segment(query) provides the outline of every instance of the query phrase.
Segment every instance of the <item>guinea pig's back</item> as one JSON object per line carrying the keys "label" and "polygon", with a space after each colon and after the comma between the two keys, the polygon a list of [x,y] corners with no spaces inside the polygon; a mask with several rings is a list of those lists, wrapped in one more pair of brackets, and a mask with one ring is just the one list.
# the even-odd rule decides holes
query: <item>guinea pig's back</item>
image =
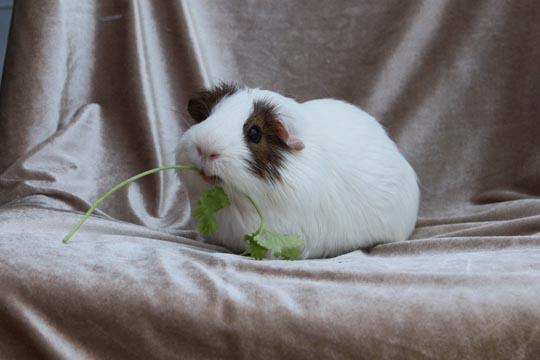
{"label": "guinea pig's back", "polygon": [[322,203],[329,202],[341,215],[349,213],[350,221],[339,220],[355,227],[359,222],[368,227],[370,235],[365,240],[365,245],[372,243],[405,240],[410,234],[415,225],[418,209],[419,195],[416,174],[377,120],[367,113],[355,106],[342,101],[330,99],[312,100],[300,105],[304,108],[303,126],[303,137],[310,166],[318,169],[321,193],[319,199]]}
{"label": "guinea pig's back", "polygon": [[320,165],[327,166],[332,165],[336,167],[343,167],[344,172],[356,169],[363,172],[373,167],[370,162],[382,163],[396,161],[401,162],[401,156],[395,144],[387,135],[384,129],[375,118],[359,108],[343,101],[331,99],[321,99],[306,102],[301,105],[304,109],[301,120],[302,138],[305,143],[308,155],[319,158],[323,163]]}

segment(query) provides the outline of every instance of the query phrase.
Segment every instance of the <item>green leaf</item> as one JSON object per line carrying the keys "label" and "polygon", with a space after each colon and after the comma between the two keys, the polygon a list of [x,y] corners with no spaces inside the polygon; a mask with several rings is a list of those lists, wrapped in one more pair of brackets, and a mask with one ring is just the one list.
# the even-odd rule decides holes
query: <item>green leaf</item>
{"label": "green leaf", "polygon": [[[304,241],[298,237],[293,235],[284,235],[266,231],[257,241],[260,245],[272,251],[275,256],[291,257],[296,258],[301,254],[298,248],[304,244]],[[296,248],[297,252],[294,251]]]}
{"label": "green leaf", "polygon": [[274,256],[289,260],[298,259],[301,255],[300,247],[304,244],[304,241],[298,237],[293,235],[283,235],[267,231],[265,227],[264,219],[261,211],[253,199],[249,195],[244,194],[256,211],[260,219],[261,223],[257,231],[246,235],[245,237],[248,247],[245,253],[250,255],[259,260],[265,257],[267,252],[271,251]]}
{"label": "green leaf", "polygon": [[204,191],[197,203],[196,207],[193,214],[197,221],[197,229],[201,234],[206,235],[216,233],[218,226],[216,218],[216,213],[221,209],[230,205],[230,201],[227,195],[221,186],[215,186],[205,191]]}
{"label": "green leaf", "polygon": [[301,250],[297,247],[293,248],[287,248],[283,249],[280,253],[275,253],[274,255],[282,258],[286,260],[294,260],[298,259],[301,255]]}
{"label": "green leaf", "polygon": [[293,260],[298,259],[301,255],[300,247],[305,243],[298,236],[283,235],[267,231],[263,227],[259,233],[248,234],[245,238],[248,244],[248,248],[247,253],[256,259],[260,260],[266,257],[267,252],[271,251],[274,256],[287,260]]}
{"label": "green leaf", "polygon": [[257,241],[257,240],[260,236],[260,235],[253,233],[251,234],[247,234],[245,237],[246,241],[248,242],[248,246],[247,253],[251,256],[257,260],[261,260],[266,257],[266,255],[268,251],[268,249],[260,245]]}

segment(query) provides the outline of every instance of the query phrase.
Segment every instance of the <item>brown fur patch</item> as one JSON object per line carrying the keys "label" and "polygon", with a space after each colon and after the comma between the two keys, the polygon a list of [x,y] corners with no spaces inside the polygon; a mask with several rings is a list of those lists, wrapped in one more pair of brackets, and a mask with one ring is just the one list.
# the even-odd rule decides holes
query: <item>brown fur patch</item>
{"label": "brown fur patch", "polygon": [[220,83],[212,88],[199,91],[194,97],[189,100],[188,105],[188,111],[192,118],[198,123],[203,121],[208,118],[214,108],[225,96],[229,96],[237,92],[240,88],[238,85],[229,83]]}
{"label": "brown fur patch", "polygon": [[[286,132],[278,118],[276,107],[269,102],[264,100],[257,100],[254,104],[253,110],[243,127],[244,139],[252,154],[253,159],[247,160],[250,170],[258,176],[271,181],[281,181],[280,169],[283,167],[284,154],[291,151],[283,139],[284,130]],[[247,135],[252,126],[257,126],[261,129],[262,135],[260,142],[256,143],[249,141]]]}

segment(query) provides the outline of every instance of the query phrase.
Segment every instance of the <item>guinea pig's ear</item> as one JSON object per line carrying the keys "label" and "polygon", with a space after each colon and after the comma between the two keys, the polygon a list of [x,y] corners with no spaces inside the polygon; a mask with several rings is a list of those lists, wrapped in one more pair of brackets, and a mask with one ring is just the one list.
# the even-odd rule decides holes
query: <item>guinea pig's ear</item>
{"label": "guinea pig's ear", "polygon": [[205,102],[203,97],[198,97],[188,100],[188,111],[190,115],[195,121],[199,123],[206,119],[209,115],[211,111],[207,102]]}
{"label": "guinea pig's ear", "polygon": [[201,122],[210,116],[213,109],[224,97],[232,95],[239,90],[239,85],[228,83],[221,83],[211,88],[200,91],[192,98],[188,101],[188,111],[192,118],[197,122]]}
{"label": "guinea pig's ear", "polygon": [[299,138],[298,133],[292,123],[288,121],[283,119],[276,120],[276,133],[279,138],[288,146],[288,148],[294,151],[298,151],[303,150],[305,146],[302,140]]}

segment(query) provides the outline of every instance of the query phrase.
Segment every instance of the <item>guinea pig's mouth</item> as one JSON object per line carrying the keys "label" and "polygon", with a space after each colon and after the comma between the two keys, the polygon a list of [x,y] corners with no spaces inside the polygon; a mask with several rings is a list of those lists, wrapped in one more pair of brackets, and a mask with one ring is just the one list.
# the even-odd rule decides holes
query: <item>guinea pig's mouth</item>
{"label": "guinea pig's mouth", "polygon": [[222,179],[218,176],[212,175],[206,175],[203,171],[199,171],[199,175],[201,176],[204,181],[211,185],[216,185],[222,183]]}

